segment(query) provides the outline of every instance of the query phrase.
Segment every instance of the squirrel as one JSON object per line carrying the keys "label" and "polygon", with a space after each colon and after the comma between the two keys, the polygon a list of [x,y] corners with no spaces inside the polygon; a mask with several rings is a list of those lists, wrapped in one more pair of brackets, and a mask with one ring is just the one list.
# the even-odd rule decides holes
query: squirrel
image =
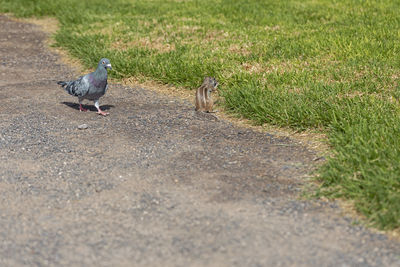
{"label": "squirrel", "polygon": [[196,94],[195,101],[196,111],[203,111],[208,113],[212,113],[213,111],[213,103],[214,103],[211,97],[211,93],[217,90],[218,82],[215,78],[211,77],[205,77],[205,78],[201,86],[197,89]]}

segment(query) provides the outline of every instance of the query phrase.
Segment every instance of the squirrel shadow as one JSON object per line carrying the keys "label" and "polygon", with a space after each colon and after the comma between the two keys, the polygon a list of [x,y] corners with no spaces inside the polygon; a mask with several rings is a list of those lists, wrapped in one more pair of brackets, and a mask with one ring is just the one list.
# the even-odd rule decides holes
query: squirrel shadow
{"label": "squirrel shadow", "polygon": [[[61,103],[73,109],[78,110],[79,110],[79,104],[77,103],[67,102],[63,102]],[[93,105],[91,105],[83,104],[82,107],[89,110],[90,111],[97,111],[96,107]],[[116,107],[113,105],[103,105],[99,107],[104,111],[107,110],[111,110],[109,109]]]}

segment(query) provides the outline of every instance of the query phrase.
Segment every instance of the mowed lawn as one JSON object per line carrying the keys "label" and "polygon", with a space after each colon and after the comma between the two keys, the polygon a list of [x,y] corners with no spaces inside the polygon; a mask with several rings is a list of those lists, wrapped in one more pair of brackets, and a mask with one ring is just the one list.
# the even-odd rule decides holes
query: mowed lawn
{"label": "mowed lawn", "polygon": [[55,36],[56,45],[67,50],[87,67],[93,67],[101,57],[108,57],[116,70],[110,74],[117,79],[133,77],[145,80],[154,80],[192,90],[198,86],[206,75],[214,76],[220,81],[222,101],[228,111],[247,118],[258,124],[266,123],[293,128],[297,130],[314,129],[327,133],[333,154],[315,175],[322,184],[315,194],[349,199],[370,223],[381,229],[395,229],[400,227],[400,118],[399,100],[400,96],[400,1],[302,0],[285,1],[265,0],[115,0],[111,1],[99,0],[0,0],[0,12],[8,12],[20,16],[50,16],[59,19],[61,27]]}

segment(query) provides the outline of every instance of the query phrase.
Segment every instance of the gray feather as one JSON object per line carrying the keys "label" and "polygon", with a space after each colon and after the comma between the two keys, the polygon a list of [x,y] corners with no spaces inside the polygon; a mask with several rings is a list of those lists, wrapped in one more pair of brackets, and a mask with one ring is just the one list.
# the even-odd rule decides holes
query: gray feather
{"label": "gray feather", "polygon": [[108,86],[107,81],[107,68],[111,68],[111,65],[108,59],[103,58],[100,61],[96,70],[93,72],[80,77],[76,80],[72,81],[62,81],[56,82],[60,85],[71,95],[78,97],[80,99],[86,99],[95,101],[104,95],[107,90]]}
{"label": "gray feather", "polygon": [[88,91],[89,87],[87,81],[87,79],[83,79],[87,76],[82,76],[77,79],[78,80],[72,81],[66,81],[68,82],[61,81],[57,83],[62,86],[65,90],[67,92],[71,95],[79,97],[82,97],[86,95]]}

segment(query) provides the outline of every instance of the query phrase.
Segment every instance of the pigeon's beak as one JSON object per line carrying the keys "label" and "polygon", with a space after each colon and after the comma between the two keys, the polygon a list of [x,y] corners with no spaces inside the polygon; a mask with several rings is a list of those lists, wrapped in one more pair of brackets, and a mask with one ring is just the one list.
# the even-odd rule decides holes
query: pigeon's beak
{"label": "pigeon's beak", "polygon": [[107,68],[111,69],[112,71],[112,67],[111,64],[107,64],[106,67]]}

